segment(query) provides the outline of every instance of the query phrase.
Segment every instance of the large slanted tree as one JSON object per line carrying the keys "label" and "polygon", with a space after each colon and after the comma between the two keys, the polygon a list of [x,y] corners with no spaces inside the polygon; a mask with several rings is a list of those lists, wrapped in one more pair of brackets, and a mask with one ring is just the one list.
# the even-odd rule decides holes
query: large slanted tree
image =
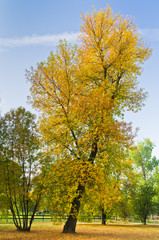
{"label": "large slanted tree", "polygon": [[137,31],[136,26],[132,19],[126,18],[122,18],[119,14],[114,16],[110,7],[98,12],[93,10],[92,15],[88,14],[82,16],[83,25],[81,27],[80,44],[72,46],[65,41],[61,41],[58,46],[55,54],[51,53],[46,62],[42,62],[38,64],[36,69],[32,69],[27,72],[27,78],[30,82],[31,86],[30,90],[32,104],[40,113],[40,118],[39,122],[42,135],[51,152],[57,156],[57,161],[67,161],[67,177],[72,177],[72,172],[76,176],[75,181],[76,190],[70,206],[69,216],[63,230],[64,233],[74,233],[82,197],[95,166],[97,157],[104,161],[113,150],[108,147],[110,143],[119,143],[123,149],[129,145],[131,137],[131,126],[120,119],[126,109],[133,111],[139,110],[142,106],[145,95],[142,89],[138,88],[137,76],[140,75],[144,61],[150,57],[151,50],[145,46]]}
{"label": "large slanted tree", "polygon": [[19,108],[11,110],[0,118],[0,177],[1,183],[3,187],[3,193],[6,198],[6,203],[11,211],[13,217],[13,221],[18,231],[30,231],[34,216],[40,200],[42,192],[42,183],[40,179],[40,170],[39,166],[40,160],[39,151],[40,145],[38,132],[36,130],[35,115],[34,115],[20,106]]}

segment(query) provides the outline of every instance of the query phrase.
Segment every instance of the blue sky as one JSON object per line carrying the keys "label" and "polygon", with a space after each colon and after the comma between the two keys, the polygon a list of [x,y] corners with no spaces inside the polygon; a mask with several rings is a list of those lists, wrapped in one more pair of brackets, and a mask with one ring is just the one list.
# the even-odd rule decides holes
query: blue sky
{"label": "blue sky", "polygon": [[58,40],[65,37],[68,41],[75,41],[80,30],[81,21],[80,16],[81,13],[91,12],[93,5],[96,10],[104,8],[109,4],[114,12],[126,16],[134,16],[139,29],[148,45],[153,48],[153,53],[150,59],[145,63],[143,72],[139,80],[141,85],[150,94],[146,101],[146,106],[138,114],[130,113],[127,114],[127,120],[133,122],[133,126],[140,128],[136,141],[146,138],[150,138],[156,145],[154,152],[159,159],[159,70],[159,0],[107,0],[17,0],[0,0],[0,95],[1,101],[0,105],[1,113],[3,114],[11,109],[19,106],[23,106],[32,111],[31,106],[26,105],[27,96],[29,93],[29,85],[26,81],[25,76],[25,69],[29,69],[30,66],[36,66],[36,63],[46,60],[51,50],[55,51]]}

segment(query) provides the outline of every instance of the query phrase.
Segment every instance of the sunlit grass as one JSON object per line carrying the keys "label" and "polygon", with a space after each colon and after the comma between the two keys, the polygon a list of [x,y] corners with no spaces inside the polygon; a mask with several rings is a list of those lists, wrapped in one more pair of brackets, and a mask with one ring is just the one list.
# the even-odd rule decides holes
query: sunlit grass
{"label": "sunlit grass", "polygon": [[155,240],[159,239],[159,225],[150,225],[144,226],[140,224],[118,225],[113,224],[113,225],[102,226],[101,224],[77,224],[77,234],[62,234],[63,224],[57,224],[57,225],[50,223],[46,222],[42,223],[35,222],[32,227],[31,232],[20,232],[16,231],[13,224],[0,224],[0,239],[14,239],[21,240],[26,239],[43,240],[41,239],[48,240],[88,240],[127,240]]}

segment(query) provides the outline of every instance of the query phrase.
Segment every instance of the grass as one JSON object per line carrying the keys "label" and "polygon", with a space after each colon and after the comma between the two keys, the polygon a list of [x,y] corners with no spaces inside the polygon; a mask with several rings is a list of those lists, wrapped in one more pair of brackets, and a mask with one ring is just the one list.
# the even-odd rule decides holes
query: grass
{"label": "grass", "polygon": [[48,222],[40,223],[35,222],[32,227],[31,232],[20,232],[16,231],[13,224],[0,224],[0,239],[7,240],[9,239],[14,240],[40,240],[44,239],[45,240],[149,240],[155,240],[159,239],[159,225],[150,225],[144,226],[140,224],[128,224],[120,225],[110,224],[106,226],[102,226],[101,224],[77,224],[77,234],[61,234],[63,226],[62,224],[52,225],[54,224]]}

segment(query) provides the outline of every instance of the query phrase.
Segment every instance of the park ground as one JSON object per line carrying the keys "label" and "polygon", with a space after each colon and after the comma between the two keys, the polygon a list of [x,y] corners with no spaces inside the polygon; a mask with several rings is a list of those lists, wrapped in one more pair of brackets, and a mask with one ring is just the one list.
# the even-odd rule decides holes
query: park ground
{"label": "park ground", "polygon": [[77,224],[77,234],[65,234],[61,233],[62,231],[63,225],[61,224],[56,225],[51,223],[39,223],[35,222],[32,227],[31,232],[20,232],[16,231],[13,224],[0,224],[0,239],[7,240],[9,239],[14,240],[21,240],[25,239],[30,240],[68,240],[145,240],[149,239],[150,240],[155,240],[159,239],[159,225],[150,225],[144,226],[140,224],[136,224],[112,225],[110,224],[106,226],[102,226],[101,224]]}

